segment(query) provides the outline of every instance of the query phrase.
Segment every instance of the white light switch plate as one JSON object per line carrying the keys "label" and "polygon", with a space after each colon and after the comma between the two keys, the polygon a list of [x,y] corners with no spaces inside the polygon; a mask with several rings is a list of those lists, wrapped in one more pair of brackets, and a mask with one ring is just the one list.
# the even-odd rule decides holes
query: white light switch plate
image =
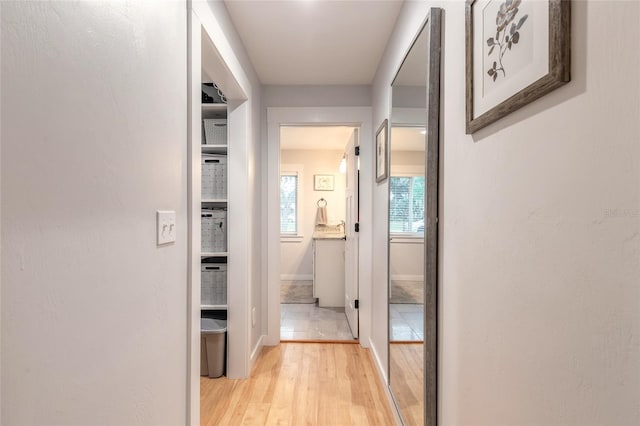
{"label": "white light switch plate", "polygon": [[157,211],[157,244],[160,245],[171,243],[176,241],[176,211]]}

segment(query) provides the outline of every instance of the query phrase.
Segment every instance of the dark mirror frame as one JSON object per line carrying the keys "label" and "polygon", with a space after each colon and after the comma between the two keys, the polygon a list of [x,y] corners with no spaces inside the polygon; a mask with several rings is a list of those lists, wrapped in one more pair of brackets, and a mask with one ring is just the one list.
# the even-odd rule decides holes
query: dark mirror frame
{"label": "dark mirror frame", "polygon": [[439,192],[439,166],[440,120],[441,47],[442,9],[432,8],[429,14],[430,18],[428,23],[429,39],[427,75],[427,142],[425,172],[426,179],[425,228],[425,302],[424,306],[425,320],[424,372],[425,376],[425,425],[434,426],[438,425],[438,350],[439,346],[438,325],[438,260]]}

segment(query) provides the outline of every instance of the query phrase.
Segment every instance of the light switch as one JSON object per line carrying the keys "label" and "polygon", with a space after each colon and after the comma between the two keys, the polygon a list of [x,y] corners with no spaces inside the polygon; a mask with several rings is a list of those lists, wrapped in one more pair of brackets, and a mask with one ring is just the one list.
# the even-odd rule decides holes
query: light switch
{"label": "light switch", "polygon": [[157,211],[157,244],[160,245],[171,243],[176,241],[176,211]]}

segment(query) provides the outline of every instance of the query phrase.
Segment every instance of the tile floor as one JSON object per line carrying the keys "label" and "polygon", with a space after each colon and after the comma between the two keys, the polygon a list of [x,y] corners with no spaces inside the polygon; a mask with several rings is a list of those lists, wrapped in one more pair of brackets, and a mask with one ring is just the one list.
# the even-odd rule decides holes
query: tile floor
{"label": "tile floor", "polygon": [[[286,340],[353,340],[343,308],[322,308],[315,304],[281,304],[281,339]],[[423,304],[390,304],[391,339],[397,341],[420,341],[424,339],[424,315]]]}
{"label": "tile floor", "polygon": [[420,304],[390,304],[390,308],[391,340],[400,341],[419,341],[424,340],[424,305]]}
{"label": "tile floor", "polygon": [[345,313],[344,308],[322,308],[316,304],[281,304],[281,339],[286,340],[353,340]]}

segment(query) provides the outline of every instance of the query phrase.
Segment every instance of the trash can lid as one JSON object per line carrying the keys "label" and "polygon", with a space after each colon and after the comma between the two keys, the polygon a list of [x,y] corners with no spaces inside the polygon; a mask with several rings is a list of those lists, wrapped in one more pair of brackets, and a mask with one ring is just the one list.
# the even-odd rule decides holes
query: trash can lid
{"label": "trash can lid", "polygon": [[207,334],[213,334],[222,333],[226,332],[226,320],[213,319],[207,318],[201,318],[201,332]]}

